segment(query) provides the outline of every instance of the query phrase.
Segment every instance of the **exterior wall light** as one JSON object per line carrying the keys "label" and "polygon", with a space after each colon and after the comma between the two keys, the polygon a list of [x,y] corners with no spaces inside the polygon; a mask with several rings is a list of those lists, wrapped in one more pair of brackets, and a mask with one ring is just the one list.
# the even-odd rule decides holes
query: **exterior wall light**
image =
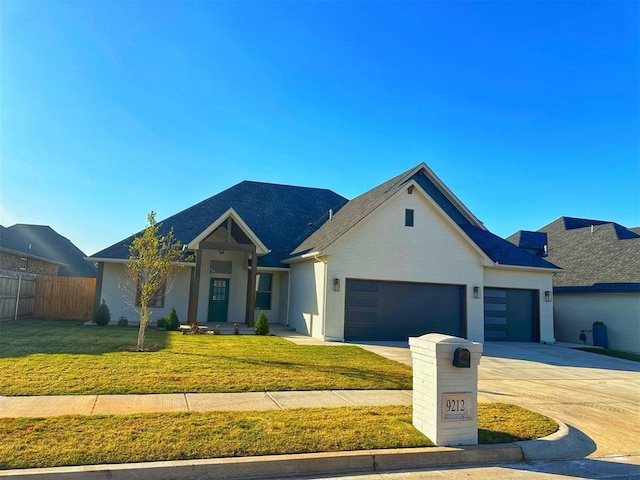
{"label": "exterior wall light", "polygon": [[480,297],[480,287],[476,286],[474,287],[473,288],[473,297],[477,299],[481,298]]}
{"label": "exterior wall light", "polygon": [[551,292],[549,291],[545,291],[544,295],[545,299],[545,302],[551,302]]}
{"label": "exterior wall light", "polygon": [[337,292],[341,291],[340,290],[340,279],[338,278],[334,278],[333,283],[333,290]]}

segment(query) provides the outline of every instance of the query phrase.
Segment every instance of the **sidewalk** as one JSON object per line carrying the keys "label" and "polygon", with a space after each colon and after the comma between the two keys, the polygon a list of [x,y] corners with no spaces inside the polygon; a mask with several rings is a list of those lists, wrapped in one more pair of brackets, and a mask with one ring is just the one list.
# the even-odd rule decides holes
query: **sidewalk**
{"label": "sidewalk", "polygon": [[0,397],[0,417],[10,418],[29,417],[46,417],[66,415],[114,415],[138,413],[228,411],[260,411],[297,408],[359,406],[375,406],[412,405],[412,391],[384,390],[342,390],[340,391],[290,391],[235,393],[142,394],[124,395],[85,395]]}

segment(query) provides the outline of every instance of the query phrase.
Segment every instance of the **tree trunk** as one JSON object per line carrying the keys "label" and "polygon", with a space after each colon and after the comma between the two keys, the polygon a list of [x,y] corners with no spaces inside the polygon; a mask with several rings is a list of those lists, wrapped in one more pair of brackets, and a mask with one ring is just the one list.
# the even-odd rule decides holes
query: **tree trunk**
{"label": "tree trunk", "polygon": [[137,342],[137,351],[144,351],[144,340],[146,328],[148,320],[148,311],[146,305],[141,305],[140,316],[140,322],[138,335]]}

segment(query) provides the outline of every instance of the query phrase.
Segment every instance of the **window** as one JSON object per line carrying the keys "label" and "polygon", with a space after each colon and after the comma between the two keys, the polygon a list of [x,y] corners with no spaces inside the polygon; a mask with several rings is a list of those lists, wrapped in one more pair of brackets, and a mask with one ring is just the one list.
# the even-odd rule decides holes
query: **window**
{"label": "window", "polygon": [[[149,307],[154,308],[164,308],[165,292],[165,285],[164,283],[152,298],[150,302]],[[136,306],[140,308],[140,284],[139,282],[137,287],[136,302]]]}
{"label": "window", "polygon": [[405,226],[409,227],[413,227],[414,225],[414,210],[412,209],[405,209]]}
{"label": "window", "polygon": [[272,274],[268,273],[264,273],[260,274],[257,274],[256,283],[256,309],[263,310],[270,310],[271,308],[272,277]]}
{"label": "window", "polygon": [[20,270],[27,270],[28,264],[28,259],[23,257],[21,258],[20,259],[20,267],[19,265]]}

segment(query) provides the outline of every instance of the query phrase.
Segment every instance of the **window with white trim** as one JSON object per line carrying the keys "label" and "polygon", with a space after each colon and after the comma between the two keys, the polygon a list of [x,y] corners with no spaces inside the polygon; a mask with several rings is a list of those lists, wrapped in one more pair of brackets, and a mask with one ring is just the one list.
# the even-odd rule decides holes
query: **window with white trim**
{"label": "window with white trim", "polygon": [[272,273],[258,273],[256,279],[256,309],[261,310],[271,310],[272,279]]}

